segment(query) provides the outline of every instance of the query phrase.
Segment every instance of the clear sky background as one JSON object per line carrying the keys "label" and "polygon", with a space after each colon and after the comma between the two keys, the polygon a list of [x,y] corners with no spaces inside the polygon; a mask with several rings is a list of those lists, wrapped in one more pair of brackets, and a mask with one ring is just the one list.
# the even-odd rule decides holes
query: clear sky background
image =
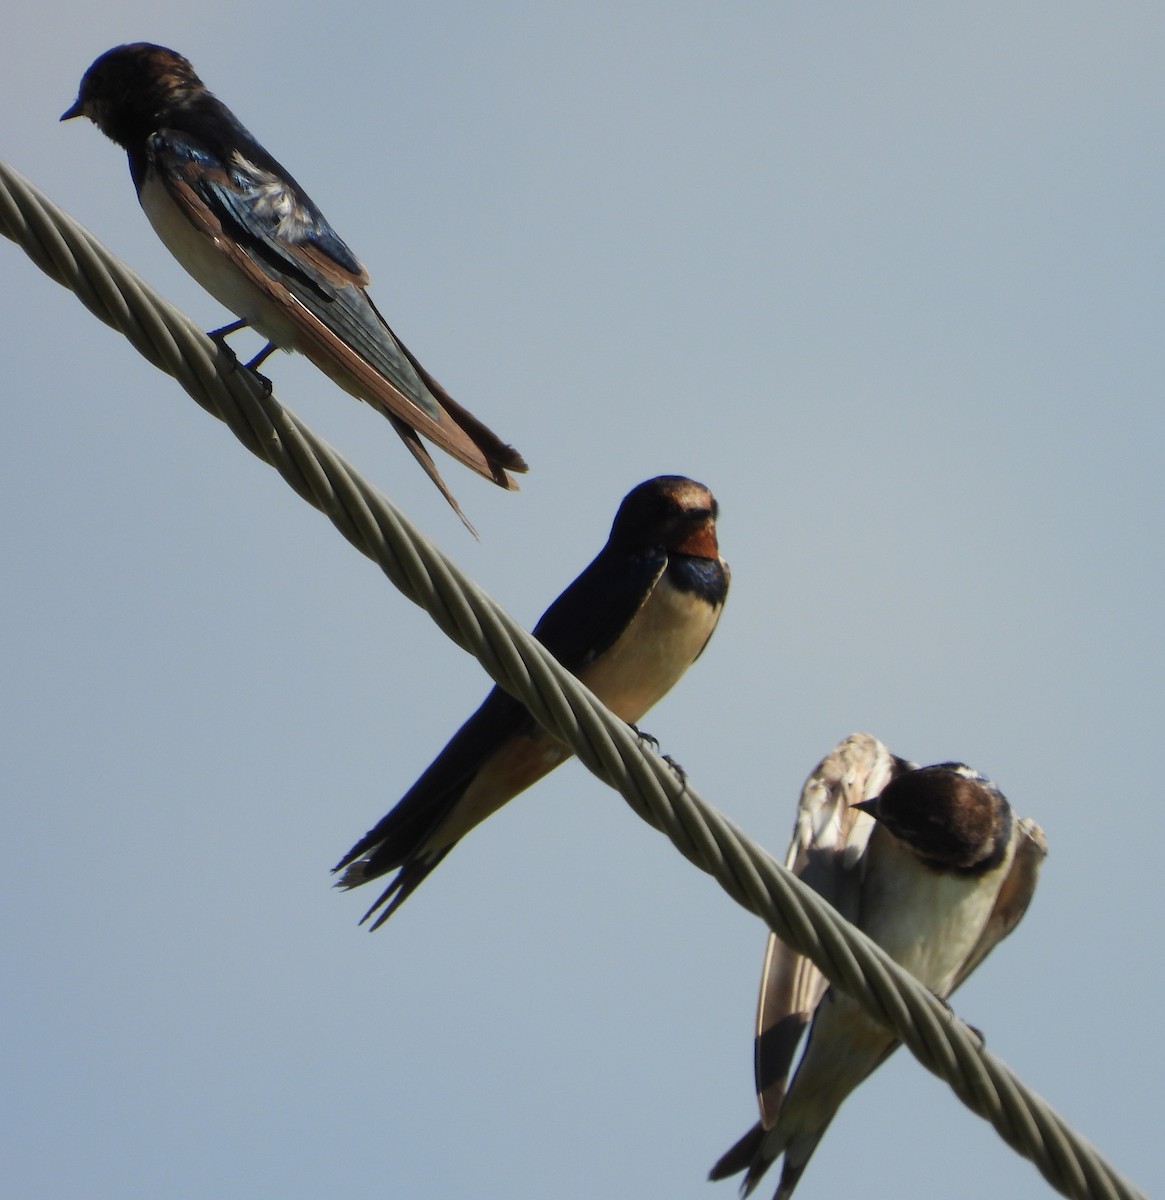
{"label": "clear sky background", "polygon": [[[710,800],[782,856],[802,778],[839,737],[866,728],[922,763],[961,758],[988,773],[1047,833],[1052,852],[1027,920],[957,996],[956,1006],[1006,1061],[1147,1192],[1160,1191],[1161,933],[1162,530],[1165,10],[1160,4],[468,4],[188,5],[42,3],[8,11],[1,47],[0,153],[208,329],[228,317],[167,255],[137,206],[122,153],[87,123],[57,124],[90,60],[115,43],[144,39],[174,46],[302,183],[371,271],[375,301],[449,391],[524,451],[533,469],[514,496],[440,463],[482,539],[468,537],[379,416],[288,355],[269,362],[277,395],[373,479],[518,618],[530,623],[601,546],[623,493],[658,472],[689,473],[715,490],[734,588],[711,650],[644,723]],[[765,930],[573,762],[474,832],[384,929],[372,937],[355,925],[372,893],[333,893],[327,868],[397,799],[486,692],[485,674],[233,437],[5,241],[0,244],[6,451],[0,477],[0,856],[0,1169],[8,1195],[33,1198],[604,1197],[731,1198],[734,1185],[703,1182],[710,1164],[753,1120],[751,1026]],[[904,1053],[849,1100],[803,1179],[799,1196],[1046,1197],[1043,1179]]]}

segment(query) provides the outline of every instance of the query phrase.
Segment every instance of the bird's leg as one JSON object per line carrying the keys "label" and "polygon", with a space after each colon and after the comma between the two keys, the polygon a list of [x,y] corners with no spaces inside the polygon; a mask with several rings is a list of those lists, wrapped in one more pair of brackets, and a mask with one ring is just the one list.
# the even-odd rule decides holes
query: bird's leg
{"label": "bird's leg", "polygon": [[[228,350],[237,361],[237,357],[226,343],[226,338],[238,331],[251,325],[247,319],[240,318],[235,321],[219,328],[208,332],[207,336],[223,349]],[[244,365],[253,372],[262,380],[269,394],[272,390],[270,381],[259,373],[258,367],[278,348],[274,342],[268,341],[263,349]]]}
{"label": "bird's leg", "polygon": [[225,346],[225,338],[237,331],[248,326],[249,322],[243,319],[239,319],[229,324],[214,330],[208,332],[208,336],[214,341]]}
{"label": "bird's leg", "polygon": [[227,344],[226,339],[230,334],[246,326],[247,322],[242,319],[217,329],[208,332],[207,336],[212,340],[221,352],[229,357],[229,370],[233,372],[239,365],[237,356],[232,348]]}
{"label": "bird's leg", "polygon": [[270,396],[273,392],[273,386],[269,378],[256,369],[278,348],[274,342],[268,342],[262,350],[246,363],[246,366],[262,384],[266,394]]}
{"label": "bird's leg", "polygon": [[278,349],[275,343],[269,341],[263,349],[250,360],[246,364],[249,369],[258,373],[258,367],[272,354]]}

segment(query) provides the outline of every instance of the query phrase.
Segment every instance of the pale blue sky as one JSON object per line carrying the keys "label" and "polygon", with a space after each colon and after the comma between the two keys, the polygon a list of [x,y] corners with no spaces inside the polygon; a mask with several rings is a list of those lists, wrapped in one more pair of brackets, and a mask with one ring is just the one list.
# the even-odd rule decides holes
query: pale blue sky
{"label": "pale blue sky", "polygon": [[[202,6],[168,18],[139,0],[102,7],[48,0],[5,19],[0,153],[207,328],[228,318],[171,260],[136,205],[122,153],[86,123],[56,124],[89,61],[112,44],[146,38],[176,47],[310,192],[371,272],[376,303],[450,392],[523,450],[533,470],[513,497],[441,463],[482,540],[469,539],[378,416],[287,355],[268,364],[278,396],[355,462],[516,616],[530,622],[600,547],[621,495],[661,471],[695,475],[717,493],[734,591],[709,653],[644,723],[712,802],[782,855],[802,777],[839,737],[863,727],[920,762],[965,758],[1046,829],[1052,852],[1029,917],[955,1001],[995,1050],[1148,1193],[1159,1191],[1159,895],[1165,823],[1154,748],[1162,720],[1162,378],[1165,8],[1147,4],[499,4]],[[749,1039],[764,930],[574,763],[476,830],[379,934],[355,927],[367,899],[330,892],[328,867],[395,801],[485,693],[484,673],[218,424],[6,242],[0,244],[7,422],[0,585],[3,1032],[0,1038],[0,1173],[21,1199],[248,1197],[733,1197],[733,1184],[705,1184],[708,1166],[754,1120]],[[1041,1177],[903,1053],[848,1101],[797,1194],[1043,1198]]]}

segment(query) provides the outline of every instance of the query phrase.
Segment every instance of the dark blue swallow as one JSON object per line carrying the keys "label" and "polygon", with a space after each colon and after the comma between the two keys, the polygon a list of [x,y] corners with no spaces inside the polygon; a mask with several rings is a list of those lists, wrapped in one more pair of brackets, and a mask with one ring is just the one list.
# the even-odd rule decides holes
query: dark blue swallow
{"label": "dark blue swallow", "polygon": [[[534,636],[620,718],[634,724],[674,686],[703,650],[716,627],[729,585],[729,568],[719,554],[716,529],[718,506],[708,488],[682,476],[663,476],[638,485],[620,504],[606,546],[546,612],[534,628]],[[439,864],[461,837],[500,807],[570,757],[570,749],[542,729],[520,702],[496,687],[394,808],[346,854],[334,870],[344,872],[337,886],[350,889],[395,870],[396,875],[362,920],[388,904],[371,928],[381,925]]]}
{"label": "dark blue swallow", "polygon": [[275,348],[302,353],[342,388],[383,413],[454,509],[465,520],[418,435],[422,435],[480,474],[511,490],[517,486],[508,473],[528,469],[521,455],[455,402],[396,337],[365,292],[370,276],[300,186],[203,84],[185,57],[158,45],[138,43],[114,48],[98,58],[83,75],[77,100],[60,118],[88,117],[114,142],[126,149],[139,202],[160,238],[189,273],[240,320],[211,336],[221,337],[248,324],[268,339],[268,345],[249,365],[256,368]]}
{"label": "dark blue swallow", "polygon": [[[959,762],[921,768],[894,755],[872,735],[858,733],[844,740],[818,765],[805,784],[786,864],[940,998],[947,998],[1018,923],[1032,898],[1047,845],[1038,824],[1015,816],[1007,800],[989,779]],[[781,1177],[773,1200],[788,1200],[841,1102],[897,1047],[895,1036],[848,996],[835,990],[808,959],[770,934],[763,973],[757,1024],[755,1069],[761,1120],[711,1169],[712,1180],[746,1172],[740,1192],[749,1195],[773,1162],[784,1154]],[[809,1039],[792,1079],[788,1081],[797,1047],[807,1026]]]}

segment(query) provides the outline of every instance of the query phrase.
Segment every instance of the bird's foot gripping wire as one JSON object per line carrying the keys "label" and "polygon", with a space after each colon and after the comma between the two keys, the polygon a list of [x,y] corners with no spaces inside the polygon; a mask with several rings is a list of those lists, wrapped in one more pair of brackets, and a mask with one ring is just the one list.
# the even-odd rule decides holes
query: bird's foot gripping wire
{"label": "bird's foot gripping wire", "polygon": [[943,1006],[951,1020],[961,1022],[976,1040],[981,1048],[985,1048],[986,1041],[985,1036],[980,1029],[962,1020],[956,1013],[947,999],[932,992],[935,999]]}
{"label": "bird's foot gripping wire", "polygon": [[231,371],[237,369],[240,364],[237,356],[233,349],[227,342],[227,337],[247,325],[247,321],[239,320],[227,325],[207,332],[207,335],[227,358]]}
{"label": "bird's foot gripping wire", "polygon": [[659,740],[649,733],[641,729],[633,723],[629,723],[630,728],[640,742],[646,745],[648,749],[657,754],[659,753],[660,745]]}
{"label": "bird's foot gripping wire", "polygon": [[[658,739],[635,725],[630,723],[630,727],[638,739],[654,753],[660,755],[660,744]],[[687,774],[683,767],[671,756],[663,753],[660,758],[672,769],[681,785],[686,787],[687,779]]]}
{"label": "bird's foot gripping wire", "polygon": [[[232,347],[225,340],[234,333],[249,326],[249,322],[243,318],[221,327],[208,332],[207,336],[222,350],[229,356],[233,367],[239,366],[239,360]],[[257,369],[278,348],[275,343],[269,341],[262,350],[244,364],[260,381],[268,395],[273,392],[272,382]]]}

